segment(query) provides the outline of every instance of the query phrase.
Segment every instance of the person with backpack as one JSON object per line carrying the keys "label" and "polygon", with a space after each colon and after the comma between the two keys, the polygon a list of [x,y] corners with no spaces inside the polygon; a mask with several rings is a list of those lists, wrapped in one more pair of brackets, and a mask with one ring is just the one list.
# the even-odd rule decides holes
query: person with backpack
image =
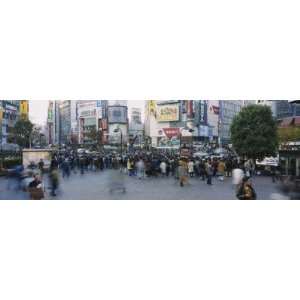
{"label": "person with backpack", "polygon": [[241,184],[237,191],[237,195],[236,195],[239,200],[255,200],[257,199],[257,195],[255,190],[252,185],[249,179],[250,179],[249,177],[245,176],[243,179]]}

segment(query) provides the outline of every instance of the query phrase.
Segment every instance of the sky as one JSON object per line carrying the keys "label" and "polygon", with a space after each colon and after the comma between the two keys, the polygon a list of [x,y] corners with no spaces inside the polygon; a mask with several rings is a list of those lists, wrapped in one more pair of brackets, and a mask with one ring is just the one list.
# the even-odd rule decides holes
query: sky
{"label": "sky", "polygon": [[[33,123],[40,125],[45,125],[47,117],[48,101],[36,100],[30,100],[30,105],[29,109],[30,119]],[[144,105],[144,101],[128,101],[129,112],[129,116],[130,116],[130,112],[132,107],[142,108],[142,115],[143,117]]]}

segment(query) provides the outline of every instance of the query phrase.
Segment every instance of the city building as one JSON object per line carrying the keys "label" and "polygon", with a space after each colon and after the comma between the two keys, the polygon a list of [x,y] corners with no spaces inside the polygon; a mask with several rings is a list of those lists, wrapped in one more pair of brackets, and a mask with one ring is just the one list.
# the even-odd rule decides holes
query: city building
{"label": "city building", "polygon": [[20,116],[20,101],[16,100],[1,100],[0,103],[0,141],[1,145],[3,144],[14,143],[13,129],[17,121],[19,120]]}
{"label": "city building", "polygon": [[78,142],[79,131],[78,124],[78,105],[77,101],[69,100],[64,100],[66,101],[61,101],[59,106],[60,120],[60,140],[61,144],[77,144]]}
{"label": "city building", "polygon": [[129,129],[128,110],[127,101],[108,101],[107,113],[108,131],[107,137],[108,135],[108,142],[111,144],[120,144],[122,140],[122,144],[127,144],[129,140]]}
{"label": "city building", "polygon": [[300,116],[300,103],[296,102],[298,101],[277,100],[273,102],[277,103],[276,104],[276,116],[279,121],[281,121],[286,118],[291,118]]}
{"label": "city building", "polygon": [[144,126],[142,122],[142,110],[139,108],[133,108],[132,107],[131,112],[129,127],[129,135],[131,142],[132,143],[138,145],[142,145],[144,140]]}
{"label": "city building", "polygon": [[107,122],[108,114],[108,100],[93,100],[91,101],[81,100],[77,102],[78,116],[78,122],[79,144],[89,144],[97,142],[88,134],[93,130],[99,133],[99,137],[101,140],[101,144],[105,144],[108,143],[108,120]]}
{"label": "city building", "polygon": [[49,101],[48,105],[47,124],[47,129],[48,127],[47,134],[48,132],[47,140],[48,144],[52,145],[56,145],[60,144],[60,108],[59,110],[60,101]]}
{"label": "city building", "polygon": [[207,121],[209,129],[209,141],[212,142],[218,142],[219,135],[220,129],[220,121],[219,117],[220,113],[220,105],[219,100],[211,100],[207,101]]}
{"label": "city building", "polygon": [[220,142],[223,146],[224,145],[230,144],[230,128],[233,120],[236,115],[240,112],[242,108],[246,103],[242,100],[220,100],[220,122],[219,120],[220,128],[219,126]]}
{"label": "city building", "polygon": [[[179,148],[180,144],[181,135],[183,130],[180,128],[184,128],[187,121],[187,103],[179,100],[167,101],[156,101],[152,100],[150,101],[146,101],[145,114],[145,135],[147,139],[151,139],[147,142],[153,146],[151,147],[164,148]],[[183,118],[183,114],[185,115]]]}

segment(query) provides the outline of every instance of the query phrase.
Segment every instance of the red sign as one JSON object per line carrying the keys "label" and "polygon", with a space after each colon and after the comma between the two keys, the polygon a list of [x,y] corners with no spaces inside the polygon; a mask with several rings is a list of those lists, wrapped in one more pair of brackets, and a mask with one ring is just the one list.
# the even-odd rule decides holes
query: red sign
{"label": "red sign", "polygon": [[210,108],[211,112],[215,113],[213,114],[219,115],[219,112],[220,108],[216,106],[212,105]]}
{"label": "red sign", "polygon": [[175,137],[179,136],[180,132],[179,128],[163,128],[163,130],[166,136],[170,139],[173,137]]}

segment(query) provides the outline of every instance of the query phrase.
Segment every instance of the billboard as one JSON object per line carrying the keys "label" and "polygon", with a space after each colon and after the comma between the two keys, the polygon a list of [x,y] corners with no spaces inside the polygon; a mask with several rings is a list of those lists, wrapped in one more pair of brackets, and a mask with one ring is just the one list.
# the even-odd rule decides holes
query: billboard
{"label": "billboard", "polygon": [[29,112],[29,105],[28,100],[21,100],[20,105],[20,111],[21,115],[25,115],[28,116]]}
{"label": "billboard", "polygon": [[170,104],[158,105],[157,108],[157,118],[158,122],[170,122],[179,121],[179,104],[177,103],[175,104]]}
{"label": "billboard", "polygon": [[127,124],[127,118],[128,120],[127,113],[127,107],[125,106],[109,106],[108,109],[108,122],[111,123],[118,123]]}

